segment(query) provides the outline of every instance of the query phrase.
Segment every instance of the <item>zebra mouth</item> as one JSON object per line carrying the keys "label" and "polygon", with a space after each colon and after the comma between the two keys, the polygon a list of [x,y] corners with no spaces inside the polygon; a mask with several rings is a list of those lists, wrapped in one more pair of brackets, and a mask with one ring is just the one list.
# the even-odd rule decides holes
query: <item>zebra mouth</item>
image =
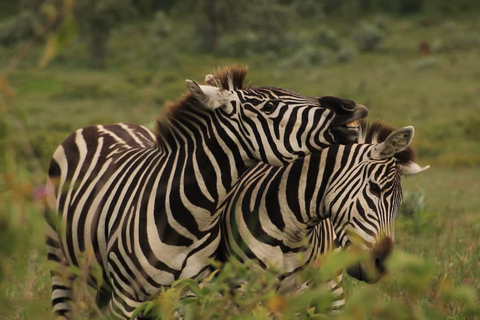
{"label": "zebra mouth", "polygon": [[368,114],[368,110],[365,106],[361,105],[355,106],[355,111],[347,116],[340,116],[337,124],[332,125],[332,132],[336,141],[339,143],[344,144],[355,142],[358,138],[359,133],[362,121]]}
{"label": "zebra mouth", "polygon": [[352,277],[358,280],[371,284],[377,283],[382,277],[385,273],[385,269],[382,273],[381,270],[369,270],[367,271],[361,263],[346,268],[347,273]]}
{"label": "zebra mouth", "polygon": [[358,132],[360,128],[360,122],[359,120],[355,120],[351,122],[346,124],[345,126],[348,130],[352,130]]}

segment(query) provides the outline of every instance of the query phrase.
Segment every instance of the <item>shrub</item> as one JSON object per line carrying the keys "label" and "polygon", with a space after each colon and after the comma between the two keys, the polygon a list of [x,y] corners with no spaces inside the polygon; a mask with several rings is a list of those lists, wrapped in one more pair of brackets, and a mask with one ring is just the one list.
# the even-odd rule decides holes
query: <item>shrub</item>
{"label": "shrub", "polygon": [[480,35],[477,33],[468,33],[466,34],[456,35],[453,37],[445,39],[435,41],[432,47],[432,51],[438,53],[443,53],[450,52],[456,50],[460,50],[467,49],[476,48],[480,47]]}
{"label": "shrub", "polygon": [[10,19],[0,25],[0,45],[11,45],[33,35],[40,22],[37,16],[35,16],[31,11],[26,11],[21,13],[16,17]]}
{"label": "shrub", "polygon": [[418,216],[421,212],[425,211],[425,195],[424,191],[416,191],[412,192],[406,192],[403,198],[403,202],[399,210],[399,214],[404,216],[408,218],[414,218]]}
{"label": "shrub", "polygon": [[354,48],[349,46],[345,47],[343,47],[339,50],[337,54],[337,58],[338,62],[342,63],[346,63],[351,61],[355,56],[356,53]]}
{"label": "shrub", "polygon": [[358,49],[362,51],[372,51],[377,49],[380,45],[384,37],[383,32],[378,28],[372,25],[367,24],[361,26],[359,30],[353,35],[353,39],[356,44]]}
{"label": "shrub", "polygon": [[[280,296],[276,290],[280,269],[272,267],[265,270],[254,267],[253,262],[243,263],[233,261],[226,263],[220,270],[216,271],[201,284],[189,279],[178,280],[170,289],[164,290],[152,299],[139,307],[137,313],[143,312],[157,319],[173,319],[180,314],[186,319],[322,319],[359,319],[372,317],[382,319],[442,319],[449,314],[444,306],[448,304],[457,306],[459,317],[472,317],[480,311],[476,290],[466,286],[456,286],[445,276],[440,276],[444,281],[435,281],[437,276],[432,263],[425,262],[422,258],[396,250],[388,261],[389,275],[385,277],[380,286],[366,285],[355,286],[347,295],[345,309],[334,314],[330,313],[329,308],[332,298],[328,288],[322,285],[322,280],[332,276],[332,271],[358,260],[358,256],[345,252],[329,255],[319,260],[320,269],[310,266],[298,273],[299,281],[309,280],[310,286],[304,291],[295,295]],[[183,298],[185,291],[189,292],[187,298]],[[431,300],[427,302],[423,298],[428,296]]]}
{"label": "shrub", "polygon": [[337,33],[333,30],[323,27],[322,27],[314,34],[313,39],[314,43],[319,44],[317,45],[322,46],[333,50],[337,50],[340,47]]}
{"label": "shrub", "polygon": [[328,65],[334,61],[334,53],[330,50],[323,48],[316,48],[312,46],[308,46],[299,50],[288,59],[285,60],[285,64],[289,67],[300,67],[321,66]]}
{"label": "shrub", "polygon": [[427,57],[422,59],[416,63],[415,68],[418,70],[424,70],[433,68],[437,66],[438,64],[438,60],[435,58],[431,57]]}
{"label": "shrub", "polygon": [[171,25],[169,20],[165,13],[162,11],[158,11],[155,15],[154,19],[152,23],[154,34],[160,37],[166,37],[170,35],[171,31]]}

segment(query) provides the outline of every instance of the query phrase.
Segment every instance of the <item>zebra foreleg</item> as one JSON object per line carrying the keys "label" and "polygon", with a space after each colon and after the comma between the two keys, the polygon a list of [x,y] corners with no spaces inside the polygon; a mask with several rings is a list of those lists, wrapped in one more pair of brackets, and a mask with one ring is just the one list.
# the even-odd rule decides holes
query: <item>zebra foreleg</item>
{"label": "zebra foreleg", "polygon": [[97,291],[96,300],[96,304],[100,310],[106,310],[106,308],[107,308],[111,298],[111,293],[107,293],[100,290]]}
{"label": "zebra foreleg", "polygon": [[52,282],[52,308],[55,313],[64,319],[70,319],[72,314],[73,291],[72,290],[74,277],[66,276],[63,272],[55,270],[50,271]]}
{"label": "zebra foreleg", "polygon": [[343,270],[340,270],[335,280],[330,280],[329,282],[329,286],[334,299],[332,302],[331,307],[331,311],[335,313],[340,311],[344,309],[345,303],[345,299],[343,287]]}
{"label": "zebra foreleg", "polygon": [[70,272],[68,263],[66,261],[64,253],[61,246],[58,233],[55,230],[52,223],[47,224],[47,233],[46,240],[48,256],[48,261],[53,264],[50,271],[52,284],[52,308],[54,313],[65,319],[70,319],[72,315],[73,289],[73,285],[74,275]]}

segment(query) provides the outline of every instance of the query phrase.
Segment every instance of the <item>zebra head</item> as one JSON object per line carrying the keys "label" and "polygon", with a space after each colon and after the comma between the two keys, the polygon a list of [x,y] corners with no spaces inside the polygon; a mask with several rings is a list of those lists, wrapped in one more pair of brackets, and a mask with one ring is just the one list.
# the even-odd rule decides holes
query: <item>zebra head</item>
{"label": "zebra head", "polygon": [[393,249],[394,235],[394,222],[402,200],[401,176],[414,175],[426,170],[429,166],[421,167],[413,161],[414,151],[409,147],[414,135],[414,127],[405,127],[395,131],[380,124],[374,124],[367,132],[363,131],[366,125],[362,124],[359,140],[362,144],[355,144],[345,147],[346,153],[350,156],[336,160],[345,161],[330,183],[325,200],[325,208],[327,216],[331,218],[339,244],[348,250],[359,250],[367,253],[369,258],[348,268],[347,271],[351,276],[369,283],[376,283],[386,272],[385,261]]}
{"label": "zebra head", "polygon": [[367,108],[352,101],[333,97],[316,97],[304,96],[285,89],[271,87],[243,88],[243,81],[246,74],[246,68],[230,67],[219,71],[214,75],[207,75],[205,81],[207,85],[202,85],[190,80],[186,81],[187,86],[192,95],[209,109],[214,110],[221,122],[227,122],[236,129],[238,138],[244,145],[251,160],[258,160],[275,165],[282,165],[330,145],[351,143],[358,138],[359,120],[365,118],[368,114]]}

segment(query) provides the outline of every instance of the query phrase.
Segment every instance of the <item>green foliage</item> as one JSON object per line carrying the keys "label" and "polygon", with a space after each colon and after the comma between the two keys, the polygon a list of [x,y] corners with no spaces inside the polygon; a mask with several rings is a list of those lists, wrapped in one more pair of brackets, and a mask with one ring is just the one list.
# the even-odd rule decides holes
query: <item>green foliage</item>
{"label": "green foliage", "polygon": [[[269,37],[269,28],[242,26],[221,35],[219,52],[236,59],[198,52],[191,42],[195,17],[186,12],[167,11],[165,22],[138,21],[134,23],[112,24],[108,68],[100,72],[85,69],[87,57],[82,40],[65,42],[59,39],[75,39],[75,25],[71,24],[57,36],[64,49],[42,70],[36,69],[44,48],[43,44],[33,46],[31,53],[10,73],[0,75],[0,309],[0,319],[50,319],[50,287],[43,236],[43,205],[42,190],[49,159],[57,145],[75,129],[88,124],[127,121],[153,125],[165,101],[175,99],[185,92],[184,79],[191,78],[201,81],[204,75],[219,65],[234,62],[250,64],[247,84],[280,86],[311,95],[339,95],[369,106],[371,118],[381,118],[395,126],[414,125],[416,129],[415,145],[421,164],[431,164],[432,168],[421,176],[404,180],[405,206],[397,219],[395,246],[398,253],[392,257],[391,274],[377,285],[367,286],[346,276],[347,306],[343,313],[333,316],[325,316],[323,302],[330,300],[327,291],[315,286],[297,297],[281,297],[274,290],[278,270],[260,272],[241,265],[227,266],[203,285],[185,280],[155,297],[146,307],[167,320],[175,309],[192,318],[229,316],[235,319],[293,318],[298,311],[304,318],[377,319],[473,319],[479,315],[480,261],[480,221],[478,215],[480,187],[480,165],[478,73],[478,54],[475,36],[479,31],[477,19],[461,18],[445,23],[419,16],[403,19],[382,16],[381,26],[375,17],[356,16],[347,20],[340,18],[347,13],[338,1],[330,1],[338,9],[328,8],[325,1],[311,19],[294,15],[289,29],[275,29],[281,35]],[[378,29],[389,34],[381,42],[382,50],[366,53],[354,51],[351,36],[358,27],[360,18],[370,22]],[[321,274],[309,267],[298,278],[302,280],[328,278],[349,256],[323,261]],[[321,23],[335,34],[339,49],[314,41],[321,11]],[[80,318],[95,317],[94,308],[80,277],[76,284],[87,298],[79,300],[78,307]],[[0,55],[1,70],[19,55],[15,45],[3,48]],[[426,38],[433,44],[430,56],[420,56],[417,45]],[[156,35],[156,22],[162,28],[169,25],[170,34]],[[198,296],[179,299],[184,289],[196,292]],[[348,64],[336,63],[345,47]],[[241,284],[243,291],[229,292],[235,284]],[[66,270],[83,276],[84,269]],[[446,49],[434,49],[437,39]],[[283,1],[283,6],[294,5],[296,1]],[[191,1],[187,8],[193,8],[195,2]],[[282,17],[276,23],[283,25]]]}
{"label": "green foliage", "polygon": [[331,50],[323,48],[316,47],[310,46],[306,46],[292,55],[290,58],[285,60],[284,64],[288,67],[301,67],[322,66],[326,66],[335,62],[335,53]]}
{"label": "green foliage", "polygon": [[198,10],[201,14],[196,17],[194,38],[197,48],[204,52],[215,52],[226,53],[232,56],[240,56],[250,52],[257,53],[262,53],[281,50],[288,47],[288,43],[283,43],[286,38],[288,28],[294,13],[287,7],[274,0],[248,1],[236,1],[232,0],[212,1],[198,1]]}
{"label": "green foliage", "polygon": [[17,16],[0,23],[0,44],[5,46],[14,44],[33,35],[37,26],[39,25],[38,17],[30,11],[26,11],[21,13]]}
{"label": "green foliage", "polygon": [[343,63],[347,63],[349,62],[355,57],[356,53],[355,49],[353,47],[347,46],[345,47],[343,47],[338,50],[337,57],[338,62]]}
{"label": "green foliage", "polygon": [[372,51],[377,49],[380,45],[384,37],[383,33],[380,29],[373,25],[365,24],[360,27],[360,29],[354,33],[353,38],[357,46],[360,51]]}
{"label": "green foliage", "polygon": [[158,11],[155,15],[153,22],[154,33],[159,36],[161,37],[165,37],[171,34],[171,26],[167,16],[163,11]]}
{"label": "green foliage", "polygon": [[406,192],[403,197],[403,201],[401,206],[399,210],[399,215],[402,215],[408,218],[415,219],[416,215],[417,216],[425,211],[425,195],[424,191],[412,191],[410,192]]}
{"label": "green foliage", "polygon": [[93,0],[84,0],[80,1],[76,1],[74,8],[75,15],[79,24],[82,35],[85,37],[90,54],[92,67],[100,69],[105,67],[106,49],[111,30],[122,22],[135,16],[135,8],[129,0],[103,0],[99,1]]}
{"label": "green foliage", "polygon": [[480,47],[480,34],[476,33],[468,33],[466,34],[456,35],[452,37],[448,37],[442,40],[438,40],[433,44],[432,51],[441,53],[450,52],[454,50],[458,50],[476,48]]}
{"label": "green foliage", "polygon": [[314,43],[320,46],[323,46],[330,49],[335,50],[339,49],[339,41],[337,33],[335,31],[324,26],[323,26],[318,29],[318,30],[313,36]]}
{"label": "green foliage", "polygon": [[[455,305],[459,316],[471,317],[480,312],[478,295],[473,288],[465,286],[456,286],[446,277],[440,282],[435,282],[436,272],[433,265],[416,256],[397,250],[388,261],[390,275],[383,279],[381,286],[393,288],[388,291],[383,291],[377,286],[358,285],[347,296],[347,303],[343,311],[331,314],[328,308],[333,298],[324,281],[334,276],[339,268],[358,261],[359,257],[348,253],[331,254],[318,264],[320,269],[310,266],[298,274],[298,281],[310,281],[309,289],[295,295],[279,296],[275,288],[278,283],[279,268],[261,270],[250,263],[242,264],[235,260],[223,265],[220,271],[211,275],[201,284],[189,279],[178,280],[170,289],[164,290],[148,302],[139,307],[135,314],[147,314],[157,319],[172,319],[175,313],[184,315],[186,319],[325,319],[361,319],[365,317],[383,319],[443,319],[447,313],[443,305]],[[428,296],[432,291],[436,293],[428,302],[420,297]]]}

